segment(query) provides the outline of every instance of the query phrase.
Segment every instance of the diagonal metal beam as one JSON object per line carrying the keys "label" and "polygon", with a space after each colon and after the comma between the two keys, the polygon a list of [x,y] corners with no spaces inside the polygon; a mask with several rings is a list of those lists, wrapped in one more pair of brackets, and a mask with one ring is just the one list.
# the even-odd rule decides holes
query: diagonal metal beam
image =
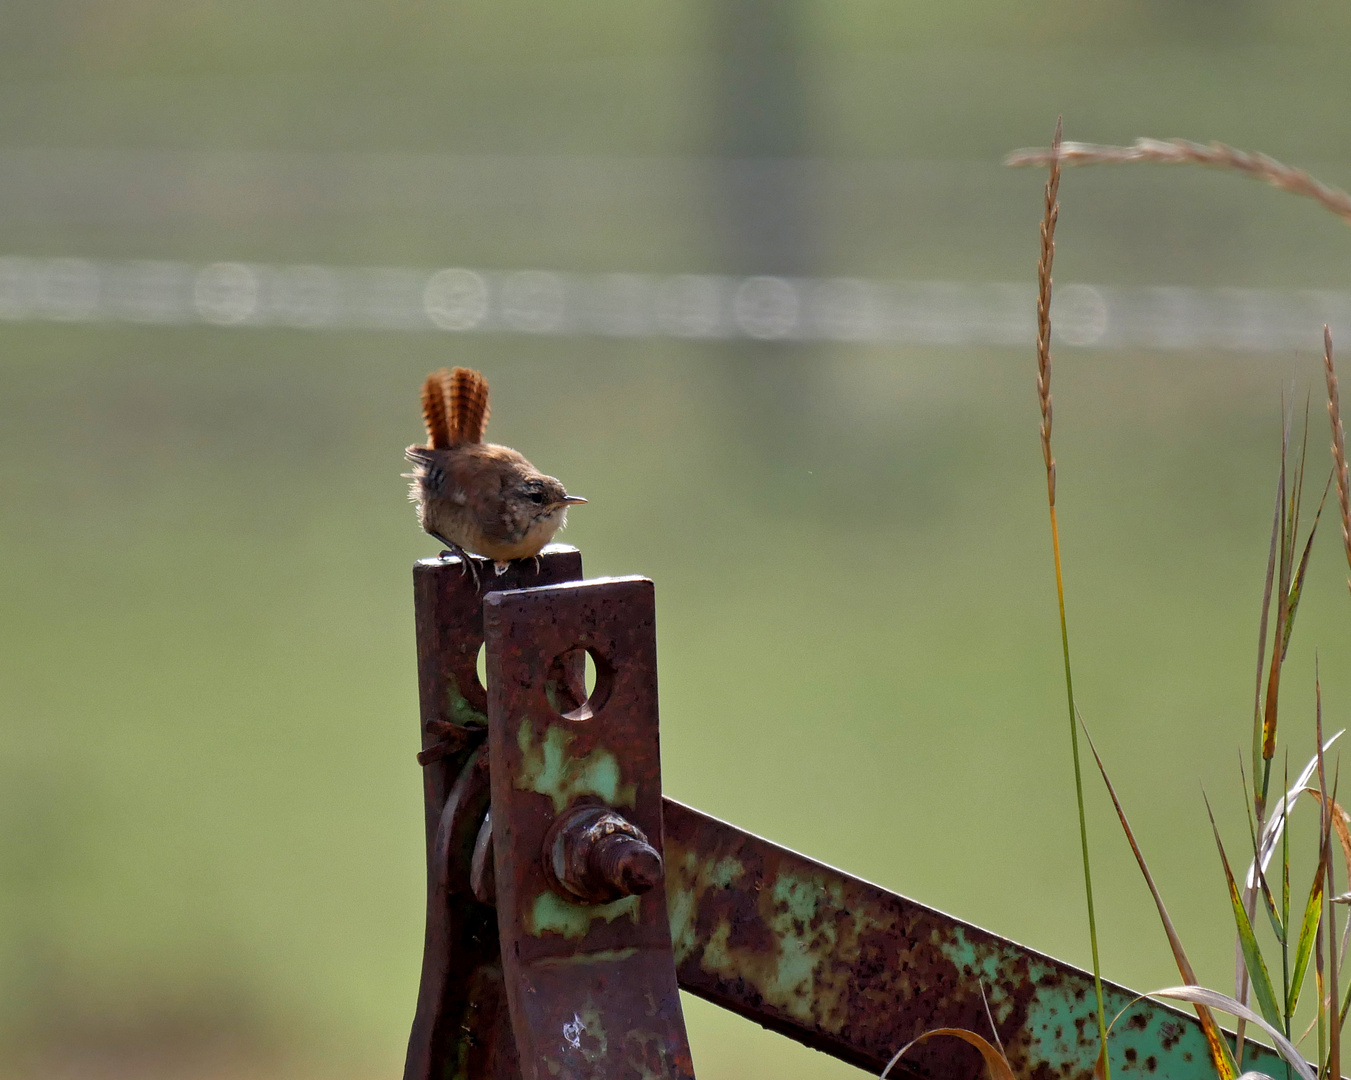
{"label": "diagonal metal beam", "polygon": [[[816,1049],[877,1074],[898,1048],[926,1030],[961,1026],[989,1036],[983,991],[1014,1072],[1023,1080],[1089,1077],[1099,1048],[1091,974],[745,832],[668,798],[664,802],[664,851],[678,982],[684,989]],[[1175,1080],[1212,1080],[1215,1073],[1196,1017],[1146,999],[1130,1007],[1134,991],[1104,983],[1109,1019],[1130,1006],[1113,1030],[1110,1046],[1112,1076],[1153,1076]],[[915,1080],[961,1080],[984,1076],[979,1053],[957,1040],[931,1040],[906,1057],[903,1072]],[[1285,1068],[1273,1051],[1247,1042],[1244,1067],[1283,1077]]]}

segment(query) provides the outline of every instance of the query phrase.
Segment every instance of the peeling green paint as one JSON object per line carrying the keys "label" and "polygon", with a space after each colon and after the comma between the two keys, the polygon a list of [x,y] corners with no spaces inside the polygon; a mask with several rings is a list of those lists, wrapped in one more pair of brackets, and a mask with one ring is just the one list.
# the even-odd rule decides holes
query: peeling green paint
{"label": "peeling green paint", "polygon": [[[668,847],[665,854],[668,861],[666,878],[668,909],[673,949],[674,960],[677,965],[683,962],[697,946],[697,929],[694,924],[693,917],[696,906],[696,898],[692,890],[669,888],[672,879],[670,860],[673,854],[672,849]],[[698,863],[691,853],[683,853],[681,868],[682,872],[677,880],[688,880],[693,875],[689,872]]]}
{"label": "peeling green paint", "polygon": [[735,959],[729,947],[730,927],[726,923],[716,926],[704,946],[701,956],[701,963],[706,967],[716,970],[725,970],[735,965]]}
{"label": "peeling green paint", "polygon": [[634,956],[638,951],[635,946],[614,950],[602,950],[585,953],[571,953],[565,956],[537,958],[534,962],[534,966],[542,968],[564,968],[599,963],[620,962]]}
{"label": "peeling green paint", "polygon": [[626,915],[636,924],[638,920],[640,896],[630,896],[604,905],[580,905],[570,903],[546,889],[536,897],[525,920],[526,928],[531,935],[538,937],[549,931],[570,939],[586,937],[593,919],[604,918],[608,923]]}
{"label": "peeling green paint", "polygon": [[728,888],[740,877],[744,874],[744,869],[741,863],[732,857],[728,856],[719,860],[708,869],[705,876],[710,885],[722,888]]}
{"label": "peeling green paint", "polygon": [[[1105,1007],[1112,1029],[1108,1040],[1113,1074],[1157,1074],[1172,1080],[1214,1080],[1214,1070],[1204,1035],[1198,1025],[1185,1021],[1172,1010],[1145,999],[1132,1005],[1132,996],[1105,985]],[[1038,958],[1024,954],[1025,974],[1020,981],[1038,988],[1028,1001],[1023,1028],[1029,1062],[1044,1062],[1057,1069],[1091,1073],[1096,1059],[1096,1008],[1092,995],[1057,978],[1054,967]],[[976,948],[960,927],[940,943],[941,952],[967,977],[981,980],[996,1021],[1005,1019],[1013,1006],[999,972],[1016,958],[1017,947],[1011,944],[1003,951]],[[1249,1044],[1248,1063],[1271,1071],[1271,1051]],[[1094,1031],[1093,1039],[1081,1039],[1081,1031]]]}
{"label": "peeling green paint", "polygon": [[[668,903],[676,961],[685,987],[717,987],[726,995],[810,1033],[844,1034],[871,1025],[871,1011],[923,1000],[940,1013],[980,988],[997,1025],[1004,1029],[1017,1019],[1007,1050],[1027,1072],[1064,1078],[1091,1077],[1098,1047],[1092,982],[1050,959],[936,914],[915,922],[897,916],[886,894],[820,866],[800,874],[790,865],[801,857],[788,855],[768,873],[743,857],[718,851],[714,841],[705,860],[680,832],[672,835],[669,803],[666,839]],[[1153,1000],[1132,1003],[1133,994],[1122,987],[1104,986],[1109,1021],[1118,1015],[1109,1043],[1113,1073],[1126,1080],[1213,1080],[1215,1074],[1204,1035],[1194,1018]],[[893,942],[902,955],[939,953],[944,962],[914,972],[901,963],[877,977],[878,943]],[[1285,1072],[1270,1048],[1247,1042],[1243,1066],[1278,1077]],[[727,901],[728,894],[754,889],[755,909]],[[926,978],[928,970],[953,972],[947,984],[936,984]],[[683,970],[693,958],[699,967],[694,977]],[[875,988],[859,988],[860,979],[875,981]],[[934,995],[953,995],[951,1000],[931,1000]]]}
{"label": "peeling green paint", "polygon": [[602,746],[579,758],[566,752],[575,735],[562,726],[549,724],[542,740],[536,739],[532,722],[527,717],[519,724],[517,741],[521,754],[521,768],[515,782],[519,790],[530,790],[550,797],[558,814],[575,798],[582,795],[595,795],[611,806],[635,806],[636,784],[621,782],[621,772],[617,757]]}
{"label": "peeling green paint", "polygon": [[823,961],[837,952],[838,926],[831,920],[815,921],[822,907],[839,909],[840,905],[838,890],[824,889],[819,882],[783,874],[774,881],[771,894],[775,912],[766,922],[777,941],[777,960],[770,984],[764,987],[770,997],[791,1014],[803,1019],[821,1015],[822,997],[835,995],[835,989],[820,970]]}
{"label": "peeling green paint", "polygon": [[486,727],[488,722],[486,715],[471,705],[461,692],[458,680],[452,675],[445,680],[445,715],[449,716],[452,722],[464,727]]}

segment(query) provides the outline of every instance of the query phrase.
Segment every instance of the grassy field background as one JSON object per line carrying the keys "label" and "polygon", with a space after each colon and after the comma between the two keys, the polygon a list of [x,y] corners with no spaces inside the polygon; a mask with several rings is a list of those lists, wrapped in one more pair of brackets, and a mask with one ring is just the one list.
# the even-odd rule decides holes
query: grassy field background
{"label": "grassy field background", "polygon": [[[416,386],[433,366],[474,365],[493,382],[493,433],[591,499],[567,531],[591,574],[644,573],[657,581],[665,786],[672,796],[1045,951],[1088,962],[1031,351],[47,324],[0,322],[0,1074],[21,1077],[372,1077],[398,1074],[416,989],[424,902],[409,565],[438,547],[419,534],[403,492],[401,448],[419,436]],[[1263,0],[1056,2],[1037,8],[980,0],[907,8],[871,3],[349,5],[66,0],[0,10],[0,167],[29,182],[0,189],[0,254],[655,272],[779,272],[1032,283],[1042,176],[999,169],[1004,150],[1044,142],[1062,112],[1068,137],[1123,142],[1140,135],[1223,138],[1351,183],[1345,8],[1313,3],[1296,16]],[[1248,744],[1256,628],[1285,398],[1314,396],[1311,475],[1324,478],[1319,326],[1305,349],[1276,355],[1059,351],[1054,375],[1059,498],[1078,697],[1204,982],[1232,982],[1232,930],[1197,782],[1210,792],[1233,852],[1245,841],[1236,759]],[[1058,281],[1346,289],[1351,235],[1318,208],[1234,177],[1179,171],[1075,171],[1063,180]],[[1313,662],[1319,650],[1327,725],[1351,717],[1351,608],[1335,524],[1316,547],[1282,699],[1296,769],[1312,748]],[[1177,981],[1151,905],[1100,789],[1088,784],[1105,974],[1144,989]],[[852,1071],[691,1000],[686,1012],[701,1080],[849,1076]],[[733,190],[724,163],[769,159],[829,164],[771,236],[744,234],[739,217],[783,193]],[[399,197],[400,175],[444,157],[528,177],[505,195],[491,183]],[[135,185],[178,161],[194,197],[147,203]]]}

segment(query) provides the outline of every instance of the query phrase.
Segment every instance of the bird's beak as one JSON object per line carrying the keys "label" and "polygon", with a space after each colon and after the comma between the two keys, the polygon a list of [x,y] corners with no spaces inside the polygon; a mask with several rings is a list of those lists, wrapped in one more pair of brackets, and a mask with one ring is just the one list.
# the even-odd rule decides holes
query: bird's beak
{"label": "bird's beak", "polygon": [[588,502],[587,498],[573,495],[565,495],[563,499],[564,503],[569,504],[584,504]]}

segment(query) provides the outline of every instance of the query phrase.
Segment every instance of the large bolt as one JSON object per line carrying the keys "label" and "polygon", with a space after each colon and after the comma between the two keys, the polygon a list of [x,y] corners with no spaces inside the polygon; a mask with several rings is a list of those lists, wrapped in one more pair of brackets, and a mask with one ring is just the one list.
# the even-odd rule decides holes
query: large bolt
{"label": "large bolt", "polygon": [[546,836],[542,853],[545,873],[552,887],[566,899],[594,904],[607,903],[627,896],[645,893],[661,882],[663,870],[661,856],[651,845],[642,831],[615,811],[603,806],[582,806],[569,811],[556,821]]}

